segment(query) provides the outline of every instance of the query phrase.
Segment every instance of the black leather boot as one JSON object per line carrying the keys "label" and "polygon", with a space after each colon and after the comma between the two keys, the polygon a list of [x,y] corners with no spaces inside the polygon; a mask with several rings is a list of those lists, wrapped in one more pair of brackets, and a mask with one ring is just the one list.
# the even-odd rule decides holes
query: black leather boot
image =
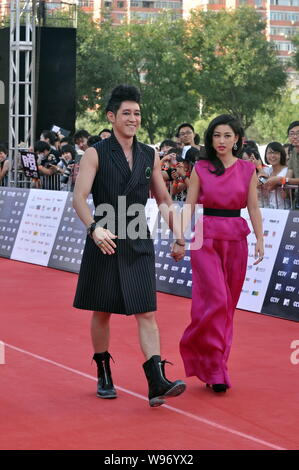
{"label": "black leather boot", "polygon": [[207,389],[208,388],[212,387],[213,391],[217,393],[225,392],[223,393],[225,393],[228,388],[229,387],[225,384],[215,384],[209,385],[211,384],[206,384]]}
{"label": "black leather boot", "polygon": [[182,380],[177,380],[173,382],[169,381],[165,376],[165,363],[168,361],[161,361],[161,356],[155,355],[143,364],[143,368],[148,382],[149,390],[149,403],[151,407],[156,407],[162,405],[167,397],[172,397],[177,396],[184,392],[186,388],[186,384]]}
{"label": "black leather boot", "polygon": [[108,351],[101,353],[95,353],[93,357],[97,365],[98,374],[97,397],[110,399],[117,398],[117,394],[115,389],[113,383],[110,366],[110,357],[112,358]]}

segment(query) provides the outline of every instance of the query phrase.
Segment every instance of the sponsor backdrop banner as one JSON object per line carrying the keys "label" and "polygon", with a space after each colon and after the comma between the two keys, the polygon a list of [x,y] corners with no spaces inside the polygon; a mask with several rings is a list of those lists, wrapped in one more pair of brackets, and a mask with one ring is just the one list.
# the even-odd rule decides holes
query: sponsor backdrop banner
{"label": "sponsor backdrop banner", "polygon": [[[79,271],[86,238],[86,229],[84,225],[78,217],[72,205],[73,203],[73,193],[66,193],[68,196],[61,219],[58,229],[48,265],[49,267],[78,273]],[[94,208],[91,195],[87,200],[92,212]]]}
{"label": "sponsor backdrop banner", "polygon": [[[0,256],[78,273],[86,237],[85,228],[77,216],[72,206],[73,193],[32,189],[0,188]],[[249,252],[247,273],[240,299],[238,304],[238,308],[297,321],[299,320],[299,212],[273,209],[262,209],[265,240],[265,256],[263,262],[257,266],[253,266],[255,238],[253,232],[248,236]],[[158,211],[154,199],[149,199],[146,208],[146,214],[149,227],[153,233],[156,258],[156,282],[158,291],[191,298],[192,274],[190,259],[190,252],[186,250],[186,257],[177,264],[170,255],[171,240],[161,237],[161,230],[157,224]],[[88,203],[92,211],[94,210],[92,198],[88,197]],[[242,216],[249,221],[248,211],[242,210]]]}
{"label": "sponsor backdrop banner", "polygon": [[47,266],[61,218],[68,194],[67,192],[50,190],[30,190],[13,249],[11,255],[11,259]]}
{"label": "sponsor backdrop banner", "polygon": [[29,189],[7,188],[0,188],[0,256],[10,258],[15,241],[24,211],[29,193]]}
{"label": "sponsor backdrop banner", "polygon": [[299,321],[299,211],[288,211],[288,217],[283,235],[267,290],[263,306],[262,307],[262,313],[283,318],[287,318],[291,320]]}
{"label": "sponsor backdrop banner", "polygon": [[171,240],[155,239],[154,243],[156,259],[156,285],[158,291],[191,298],[192,276],[192,271],[190,261],[190,253],[187,249],[184,259],[176,263],[170,255],[171,245]]}
{"label": "sponsor backdrop banner", "polygon": [[264,208],[262,210],[264,237],[264,242],[265,252],[263,261],[255,266],[253,264],[255,260],[254,254],[255,248],[255,237],[247,209],[241,211],[242,217],[247,220],[251,232],[247,237],[248,243],[248,260],[246,276],[243,286],[242,291],[237,307],[241,309],[244,309],[256,312],[261,312],[267,288],[269,282],[283,234],[288,214],[288,210],[268,209]]}

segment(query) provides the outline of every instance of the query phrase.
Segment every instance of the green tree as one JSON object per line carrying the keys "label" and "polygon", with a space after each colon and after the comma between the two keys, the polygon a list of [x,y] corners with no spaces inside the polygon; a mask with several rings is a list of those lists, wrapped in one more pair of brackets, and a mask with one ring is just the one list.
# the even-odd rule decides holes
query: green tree
{"label": "green tree", "polygon": [[80,115],[89,109],[96,109],[100,107],[103,94],[111,82],[122,75],[120,64],[113,60],[110,39],[112,35],[110,23],[104,23],[100,26],[93,22],[91,17],[79,9],[78,16],[77,41],[76,89],[77,91],[77,111]]}
{"label": "green tree", "polygon": [[192,75],[194,71],[192,61],[184,52],[182,47],[184,32],[184,23],[180,21],[174,21],[168,16],[160,16],[155,22],[147,24],[132,24],[119,27],[112,38],[114,58],[121,66],[125,82],[134,84],[141,90],[142,98],[142,125],[148,135],[149,140],[152,144],[157,138],[172,137],[178,124],[187,120],[192,122],[198,113],[198,97],[192,86]]}
{"label": "green tree", "polygon": [[295,47],[294,60],[295,66],[298,71],[299,71],[299,33],[293,37],[292,41]]}
{"label": "green tree", "polygon": [[277,141],[281,143],[285,143],[288,141],[287,128],[292,121],[298,120],[298,100],[296,90],[292,89],[287,89],[278,100],[274,100],[268,105],[268,109],[257,112],[253,124],[248,129],[247,134],[247,138],[256,140],[260,144],[266,144],[272,141]]}
{"label": "green tree", "polygon": [[188,54],[192,56],[194,64],[198,71],[195,87],[203,97],[205,106],[211,107],[220,112],[229,112],[239,118],[245,128],[252,124],[257,111],[265,108],[269,100],[279,95],[286,82],[286,73],[276,57],[274,48],[266,39],[264,34],[265,24],[260,14],[252,8],[242,7],[233,11],[207,12],[193,10],[187,25],[185,48]]}
{"label": "green tree", "polygon": [[161,15],[155,22],[147,24],[139,24],[121,25],[117,27],[111,28],[105,22],[99,26],[93,25],[89,26],[79,25],[78,44],[78,77],[77,82],[79,109],[81,113],[88,108],[97,108],[103,120],[104,104],[112,88],[120,83],[129,83],[135,85],[141,90],[142,98],[142,127],[146,131],[149,143],[154,143],[158,139],[173,136],[176,128],[182,121],[193,121],[198,114],[198,96],[193,87],[193,76],[195,72],[191,58],[185,54],[182,47],[184,34],[184,23],[180,21],[173,21],[170,17]]}

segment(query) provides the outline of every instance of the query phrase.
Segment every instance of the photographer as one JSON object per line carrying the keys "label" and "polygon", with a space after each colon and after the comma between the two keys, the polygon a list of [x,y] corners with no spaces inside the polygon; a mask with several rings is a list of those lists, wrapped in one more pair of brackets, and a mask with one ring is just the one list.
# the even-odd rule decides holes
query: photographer
{"label": "photographer", "polygon": [[57,166],[57,171],[61,174],[60,179],[60,190],[67,191],[73,191],[74,184],[73,179],[74,166],[75,162],[76,154],[75,148],[71,145],[64,145],[62,149],[62,154],[59,162]]}
{"label": "photographer", "polygon": [[170,193],[173,200],[178,200],[183,201],[186,199],[187,189],[189,184],[189,180],[191,167],[188,160],[183,160],[181,157],[181,150],[177,148],[170,148],[167,153],[160,161],[163,179],[165,181]]}
{"label": "photographer", "polygon": [[171,148],[179,148],[175,142],[169,139],[166,139],[162,141],[159,147],[159,154],[160,160],[164,157]]}
{"label": "photographer", "polygon": [[32,181],[32,187],[46,189],[60,190],[59,189],[56,176],[57,170],[56,166],[57,162],[56,156],[51,153],[51,147],[47,142],[43,141],[37,141],[34,146],[34,151],[36,155],[37,159],[37,164],[38,170],[42,177],[38,180]]}
{"label": "photographer", "polygon": [[173,180],[172,173],[175,169],[178,162],[177,159],[180,155],[181,154],[181,150],[173,147],[169,149],[166,153],[160,160],[161,169],[162,173],[163,179],[169,192],[170,192],[171,188],[171,183]]}

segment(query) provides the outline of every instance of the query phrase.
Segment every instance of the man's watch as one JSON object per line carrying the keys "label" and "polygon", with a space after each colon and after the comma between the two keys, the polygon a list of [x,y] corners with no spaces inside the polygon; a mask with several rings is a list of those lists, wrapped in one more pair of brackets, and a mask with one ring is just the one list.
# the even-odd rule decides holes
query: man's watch
{"label": "man's watch", "polygon": [[87,235],[91,238],[93,238],[93,236],[92,236],[95,229],[97,225],[97,224],[95,221],[91,223],[87,228]]}

